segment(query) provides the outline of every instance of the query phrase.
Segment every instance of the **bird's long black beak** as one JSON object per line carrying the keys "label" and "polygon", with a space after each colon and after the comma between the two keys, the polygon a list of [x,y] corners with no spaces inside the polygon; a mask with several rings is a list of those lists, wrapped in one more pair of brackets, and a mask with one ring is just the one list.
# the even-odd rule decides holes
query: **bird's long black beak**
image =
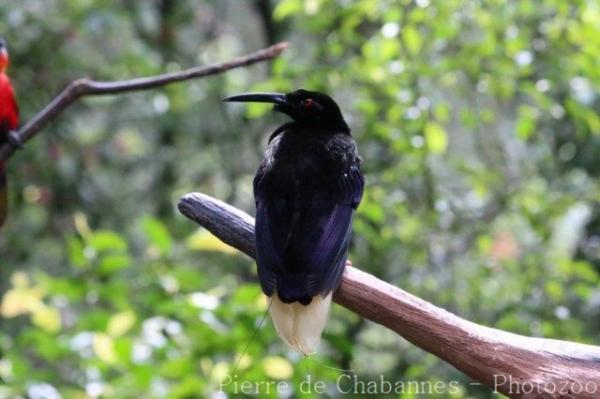
{"label": "bird's long black beak", "polygon": [[225,98],[223,101],[228,102],[255,102],[272,103],[282,105],[287,102],[286,95],[282,93],[244,93],[242,94],[236,95]]}

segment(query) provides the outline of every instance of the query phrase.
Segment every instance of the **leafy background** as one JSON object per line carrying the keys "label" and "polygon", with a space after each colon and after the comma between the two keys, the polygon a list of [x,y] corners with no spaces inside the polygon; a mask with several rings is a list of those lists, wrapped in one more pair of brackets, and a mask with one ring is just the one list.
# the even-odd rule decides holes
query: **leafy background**
{"label": "leafy background", "polygon": [[[89,99],[75,106],[10,160],[12,215],[0,234],[0,323],[0,398],[141,398],[244,397],[229,385],[220,393],[219,379],[229,373],[266,309],[251,262],[182,217],[174,210],[178,197],[189,191],[203,191],[253,213],[251,181],[270,132],[285,119],[263,105],[223,106],[221,97],[246,90],[286,91],[300,87],[327,91],[341,104],[361,149],[368,187],[356,219],[351,259],[357,266],[472,321],[522,334],[598,344],[600,321],[600,156],[600,68],[600,6],[595,0],[447,1],[414,0],[152,1],[30,0],[0,4],[0,30],[10,43],[13,81],[18,91],[23,120],[27,120],[70,80],[84,76],[110,80],[153,74],[223,60],[286,39],[293,46],[277,61],[144,93]],[[458,381],[458,389],[437,397],[484,398],[495,396],[488,389],[470,385],[467,377],[388,331],[335,305],[320,353],[308,361],[287,350],[267,322],[250,345],[238,371],[239,381],[286,380],[295,390],[291,397],[319,397],[299,392],[298,385],[307,375],[327,383],[327,396],[338,397],[335,384],[341,369],[352,369],[360,382],[385,377],[388,381]],[[418,398],[414,392],[380,397]],[[262,391],[259,397],[278,397]]]}

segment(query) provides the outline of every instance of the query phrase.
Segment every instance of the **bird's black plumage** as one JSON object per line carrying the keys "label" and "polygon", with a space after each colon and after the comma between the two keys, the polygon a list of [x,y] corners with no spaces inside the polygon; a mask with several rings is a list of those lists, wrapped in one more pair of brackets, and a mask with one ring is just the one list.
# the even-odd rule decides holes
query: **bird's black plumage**
{"label": "bird's black plumage", "polygon": [[228,101],[252,101],[275,102],[274,109],[290,116],[293,120],[277,129],[271,136],[265,155],[254,180],[254,193],[257,207],[256,222],[256,244],[258,272],[262,290],[269,296],[276,293],[283,303],[299,302],[307,306],[315,295],[326,295],[337,288],[341,280],[350,241],[352,216],[362,197],[364,181],[360,168],[361,160],[349,129],[336,103],[328,95],[304,90],[298,90],[291,93],[248,94],[230,97]]}

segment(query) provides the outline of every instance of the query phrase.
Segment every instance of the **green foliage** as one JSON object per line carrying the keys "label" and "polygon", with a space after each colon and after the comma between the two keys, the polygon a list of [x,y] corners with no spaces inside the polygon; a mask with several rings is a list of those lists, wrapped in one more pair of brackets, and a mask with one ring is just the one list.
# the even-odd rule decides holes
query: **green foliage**
{"label": "green foliage", "polygon": [[[89,99],[73,107],[9,161],[12,214],[0,234],[1,272],[0,397],[50,397],[54,391],[66,398],[212,397],[231,370],[267,309],[250,261],[176,213],[174,206],[180,194],[202,191],[253,212],[252,178],[270,131],[283,120],[264,105],[222,106],[220,98],[243,90],[284,91],[302,87],[330,92],[342,106],[363,156],[368,188],[357,215],[351,260],[359,267],[477,323],[525,334],[597,344],[599,324],[600,220],[600,71],[596,63],[600,55],[599,8],[594,2],[557,0],[492,1],[327,0],[144,2],[40,1],[0,5],[0,32],[9,40],[12,60],[11,72],[26,121],[70,80],[85,76],[110,80],[157,73],[226,59],[280,39],[290,40],[293,46],[275,62],[144,93]],[[355,370],[358,380],[457,382],[457,390],[438,397],[493,397],[489,390],[472,386],[465,376],[389,332],[335,306],[320,353],[307,361],[284,348],[267,320],[240,362],[237,378],[222,388],[231,397],[277,397],[276,392],[240,395],[235,382],[287,381],[299,397],[321,397],[299,392],[309,372],[313,381],[324,381],[334,398],[341,368]],[[416,397],[414,392],[380,397]]]}

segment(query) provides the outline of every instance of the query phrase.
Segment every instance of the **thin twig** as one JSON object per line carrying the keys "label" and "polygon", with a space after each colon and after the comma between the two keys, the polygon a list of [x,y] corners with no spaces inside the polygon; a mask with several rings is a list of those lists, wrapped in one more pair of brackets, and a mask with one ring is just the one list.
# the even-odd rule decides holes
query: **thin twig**
{"label": "thin twig", "polygon": [[[57,117],[67,108],[79,99],[86,96],[118,94],[125,92],[139,91],[163,86],[174,83],[221,73],[236,68],[275,58],[290,45],[284,41],[256,52],[224,62],[202,67],[196,67],[177,72],[169,73],[153,76],[120,81],[97,81],[86,79],[79,79],[72,82],[34,117],[19,129],[16,136],[23,144],[39,133],[41,129]],[[15,148],[8,143],[0,148],[0,161],[6,160],[15,152]]]}
{"label": "thin twig", "polygon": [[[391,329],[412,343],[446,361],[475,380],[472,385],[485,385],[493,390],[515,398],[598,398],[600,394],[600,347],[564,341],[525,336],[487,327],[465,320],[369,274],[347,265],[340,288],[333,294],[334,301],[361,316]],[[255,258],[254,237],[254,219],[239,209],[201,193],[194,193],[184,196],[179,203],[179,210],[186,216],[207,229],[220,239],[251,257]]]}

